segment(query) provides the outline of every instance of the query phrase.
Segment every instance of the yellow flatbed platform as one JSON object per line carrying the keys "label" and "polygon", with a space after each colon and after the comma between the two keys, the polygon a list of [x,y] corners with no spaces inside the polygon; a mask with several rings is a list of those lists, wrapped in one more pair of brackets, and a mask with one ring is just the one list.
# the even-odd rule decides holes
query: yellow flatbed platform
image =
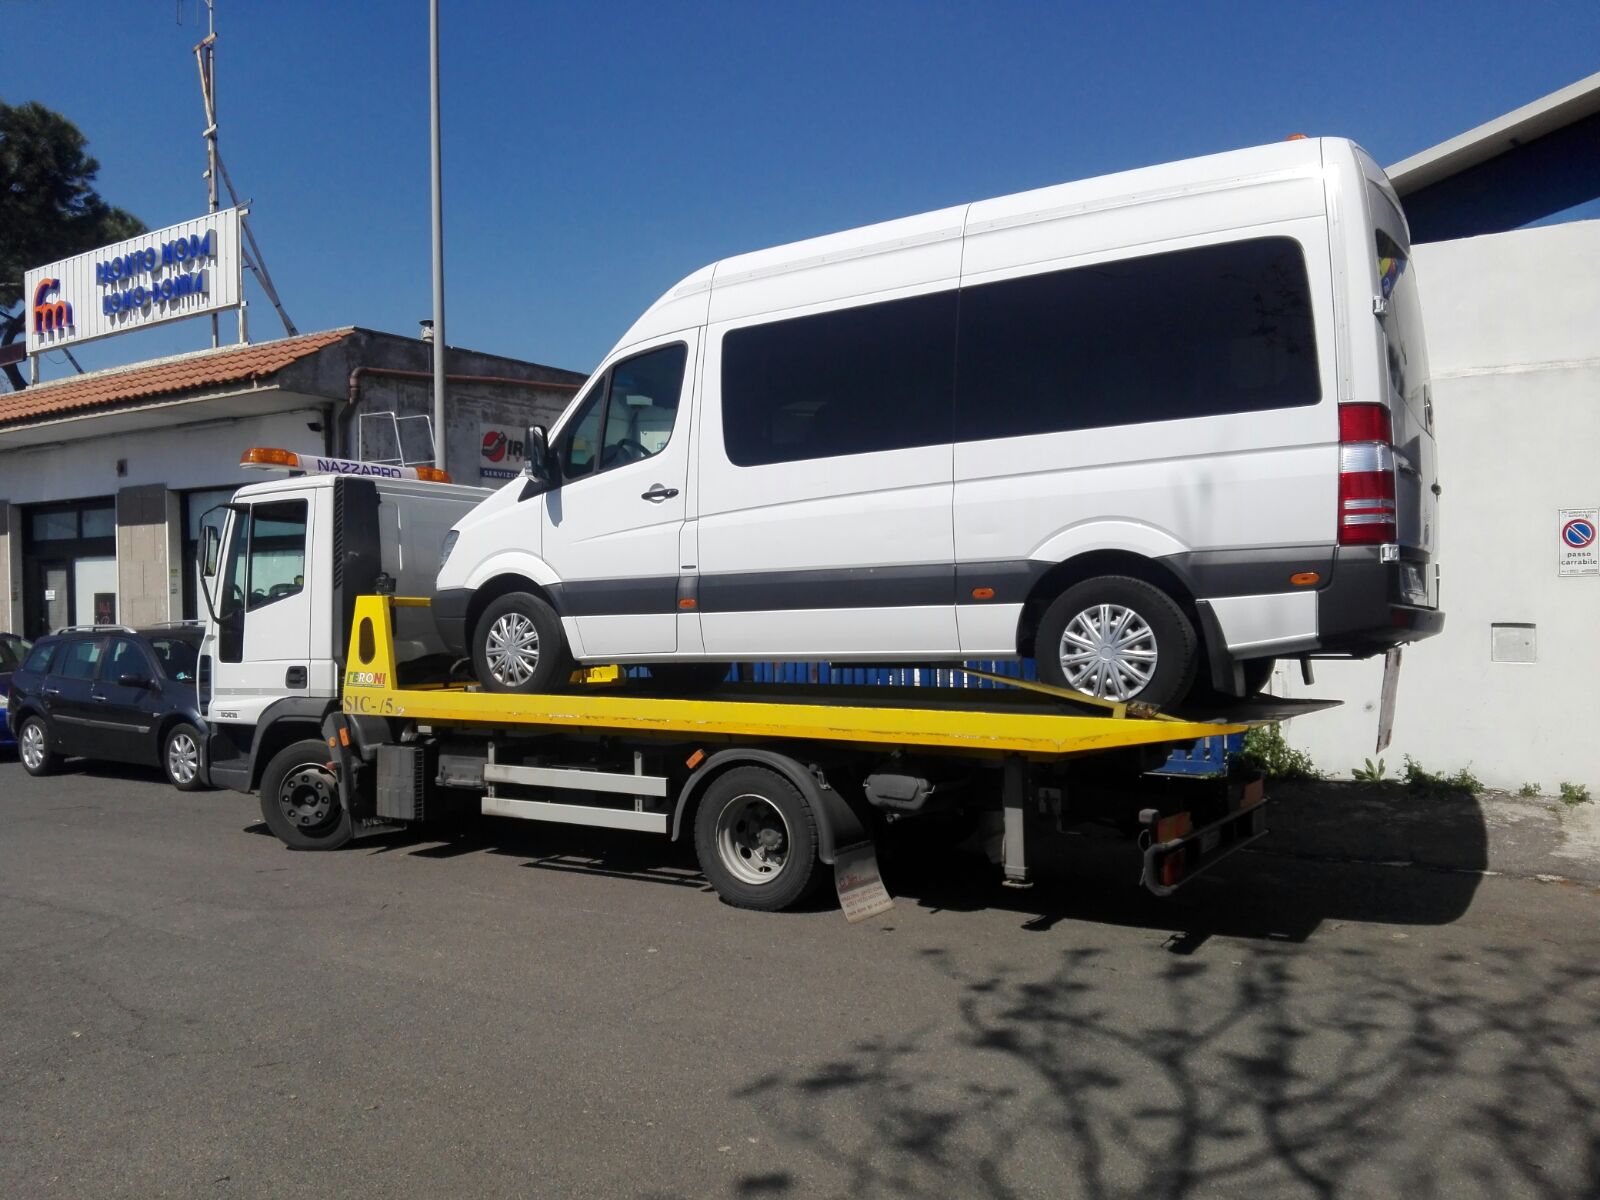
{"label": "yellow flatbed platform", "polygon": [[914,747],[963,753],[1056,758],[1147,745],[1190,742],[1204,737],[1241,732],[1255,722],[1226,719],[1194,720],[1144,712],[1043,685],[1007,680],[1024,690],[887,688],[869,689],[823,686],[802,693],[796,688],[740,689],[690,699],[665,697],[615,684],[591,684],[556,693],[532,695],[491,693],[459,685],[397,687],[393,609],[428,605],[425,599],[359,596],[341,701],[345,714],[410,720],[419,724],[619,734],[676,740],[811,741],[891,748]]}

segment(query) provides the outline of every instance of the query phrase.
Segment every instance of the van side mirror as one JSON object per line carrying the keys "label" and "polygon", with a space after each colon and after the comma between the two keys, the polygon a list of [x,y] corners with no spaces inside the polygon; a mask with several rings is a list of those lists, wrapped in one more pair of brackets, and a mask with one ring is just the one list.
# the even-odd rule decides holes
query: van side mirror
{"label": "van side mirror", "polygon": [[535,483],[549,487],[553,476],[551,468],[547,429],[540,424],[527,427],[524,444],[525,454],[524,474]]}

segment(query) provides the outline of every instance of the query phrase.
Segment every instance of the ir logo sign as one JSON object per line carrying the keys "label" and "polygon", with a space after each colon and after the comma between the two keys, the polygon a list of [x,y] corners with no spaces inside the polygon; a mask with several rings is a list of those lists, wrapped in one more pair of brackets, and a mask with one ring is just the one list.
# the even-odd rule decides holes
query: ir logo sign
{"label": "ir logo sign", "polygon": [[1559,541],[1558,575],[1565,577],[1600,576],[1600,549],[1596,543],[1597,529],[1600,529],[1600,508],[1560,510],[1558,515]]}

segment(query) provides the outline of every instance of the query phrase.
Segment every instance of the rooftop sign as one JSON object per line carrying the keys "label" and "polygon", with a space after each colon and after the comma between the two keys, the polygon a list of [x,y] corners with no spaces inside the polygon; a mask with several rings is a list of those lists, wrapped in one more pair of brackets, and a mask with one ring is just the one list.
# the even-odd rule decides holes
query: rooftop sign
{"label": "rooftop sign", "polygon": [[241,299],[240,212],[234,207],[25,272],[26,352],[31,355],[158,324],[240,306]]}

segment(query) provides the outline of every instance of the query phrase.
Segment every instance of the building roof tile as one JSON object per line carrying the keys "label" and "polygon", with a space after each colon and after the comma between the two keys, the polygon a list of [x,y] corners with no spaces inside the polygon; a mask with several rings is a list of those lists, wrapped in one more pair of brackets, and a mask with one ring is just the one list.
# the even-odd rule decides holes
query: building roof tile
{"label": "building roof tile", "polygon": [[30,387],[22,391],[0,394],[0,426],[22,424],[80,411],[111,407],[173,394],[249,382],[274,373],[349,336],[353,330],[349,327],[256,344],[209,350],[164,361],[108,370]]}

